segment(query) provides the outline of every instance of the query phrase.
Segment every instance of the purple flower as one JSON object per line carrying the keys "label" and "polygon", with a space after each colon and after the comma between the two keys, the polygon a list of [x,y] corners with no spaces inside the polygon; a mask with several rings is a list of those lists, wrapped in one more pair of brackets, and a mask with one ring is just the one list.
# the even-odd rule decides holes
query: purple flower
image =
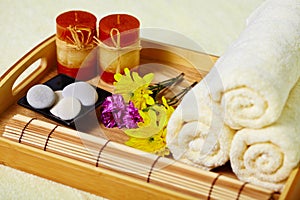
{"label": "purple flower", "polygon": [[119,128],[137,128],[137,123],[142,121],[142,117],[140,116],[137,108],[135,108],[133,103],[131,102],[127,105],[124,100],[122,96],[122,95],[117,94],[113,94],[113,95],[106,98],[102,105],[100,110],[101,114],[100,119],[105,126],[109,128],[112,128],[116,126]]}
{"label": "purple flower", "polygon": [[124,100],[121,95],[113,95],[106,98],[101,107],[101,114],[100,119],[105,126],[109,128],[112,128],[116,126],[116,123],[115,116],[117,116],[120,111],[125,109],[126,106]]}
{"label": "purple flower", "polygon": [[128,105],[127,105],[122,118],[120,118],[119,124],[119,128],[126,128],[130,129],[133,128],[137,128],[137,123],[143,121],[143,120],[139,113],[137,108],[135,108],[133,103],[130,101]]}

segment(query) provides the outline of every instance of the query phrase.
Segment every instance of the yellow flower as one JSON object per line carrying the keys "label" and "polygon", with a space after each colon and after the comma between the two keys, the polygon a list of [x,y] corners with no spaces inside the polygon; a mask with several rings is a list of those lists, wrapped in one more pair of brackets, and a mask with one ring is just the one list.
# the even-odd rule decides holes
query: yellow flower
{"label": "yellow flower", "polygon": [[148,94],[152,94],[152,91],[148,89],[149,84],[150,84],[153,79],[154,75],[153,73],[149,73],[144,76],[145,77],[140,77],[137,72],[133,72],[131,73],[129,69],[125,67],[124,71],[125,75],[119,74],[115,74],[114,79],[115,77],[116,82],[114,82],[115,88],[114,93],[117,94],[121,94],[126,102],[129,102],[131,99],[135,105],[135,103],[139,102],[140,107],[139,108],[136,104],[135,107],[139,109],[142,107],[144,107],[145,104],[149,105],[153,105],[154,101],[153,98]]}
{"label": "yellow flower", "polygon": [[126,142],[124,143],[128,146],[147,152],[156,154],[160,156],[166,156],[170,154],[170,152],[168,148],[166,146],[166,142],[165,138],[166,134],[166,129],[164,129],[159,132],[159,133],[152,136],[148,138],[140,138],[130,137],[130,139]]}
{"label": "yellow flower", "polygon": [[168,121],[169,120],[171,116],[174,111],[174,107],[168,105],[167,101],[163,95],[162,100],[163,106],[164,106],[166,110],[167,120]]}
{"label": "yellow flower", "polygon": [[154,105],[155,103],[154,99],[150,96],[152,93],[152,91],[148,89],[148,87],[143,86],[135,90],[130,99],[133,103],[136,108],[140,110],[142,110],[148,107],[148,105]]}
{"label": "yellow flower", "polygon": [[129,140],[124,144],[135,148],[162,156],[171,154],[166,146],[166,129],[169,119],[174,111],[173,107],[168,105],[168,102],[165,97],[162,97],[161,104],[155,101],[152,96],[157,97],[157,94],[165,88],[182,78],[182,74],[174,79],[171,79],[160,84],[155,84],[150,86],[154,76],[153,72],[141,77],[140,77],[137,72],[130,72],[129,68],[124,68],[124,75],[120,74],[115,74],[115,80],[114,84],[115,88],[114,93],[122,95],[125,102],[131,101],[138,110],[140,115],[143,119],[143,121],[138,123],[138,128],[134,128],[123,130],[129,136]]}
{"label": "yellow flower", "polygon": [[138,128],[125,130],[125,132],[130,138],[125,144],[132,147],[148,152],[157,154],[162,156],[169,155],[169,151],[166,146],[166,129],[168,121],[174,111],[173,107],[168,105],[166,99],[162,96],[162,101],[163,105],[159,105],[155,104],[156,105],[151,106],[148,112],[144,112],[140,111],[140,115],[143,119],[143,122],[138,122]]}
{"label": "yellow flower", "polygon": [[174,110],[175,109],[167,104],[167,101],[163,96],[162,99],[163,105],[160,105],[156,104],[150,107],[148,111],[144,112],[140,110],[139,111],[140,116],[143,118],[143,122],[139,122],[138,124],[138,128],[128,129],[124,131],[127,135],[131,137],[142,138],[147,138],[152,136],[156,134],[166,127],[169,119]]}
{"label": "yellow flower", "polygon": [[156,110],[152,109],[146,112],[139,112],[144,122],[139,122],[138,124],[138,128],[128,129],[124,131],[128,136],[138,138],[148,138],[154,135],[159,133],[164,127],[166,123],[166,113],[160,113],[165,110],[158,111],[158,109],[157,107]]}

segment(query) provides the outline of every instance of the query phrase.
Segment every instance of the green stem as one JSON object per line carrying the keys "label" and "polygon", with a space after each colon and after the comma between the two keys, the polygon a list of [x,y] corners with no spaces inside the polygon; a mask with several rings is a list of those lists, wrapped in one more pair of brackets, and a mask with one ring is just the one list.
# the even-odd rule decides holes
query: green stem
{"label": "green stem", "polygon": [[155,99],[158,93],[159,93],[164,89],[183,80],[184,74],[185,73],[182,73],[177,76],[177,77],[166,80],[153,85],[151,85],[147,88],[153,92],[152,97]]}
{"label": "green stem", "polygon": [[172,98],[167,100],[168,104],[169,105],[171,106],[177,104],[189,90],[195,86],[198,82],[195,82],[189,86],[181,91],[181,92],[177,94],[173,97]]}

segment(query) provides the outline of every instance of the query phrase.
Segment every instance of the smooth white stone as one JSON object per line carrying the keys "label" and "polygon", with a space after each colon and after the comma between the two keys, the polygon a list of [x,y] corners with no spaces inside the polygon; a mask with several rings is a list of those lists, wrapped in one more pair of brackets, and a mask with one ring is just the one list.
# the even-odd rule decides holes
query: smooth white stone
{"label": "smooth white stone", "polygon": [[81,109],[81,104],[78,99],[71,97],[64,97],[66,98],[62,98],[50,111],[52,114],[62,119],[63,120],[69,120],[73,119],[80,113]]}
{"label": "smooth white stone", "polygon": [[63,99],[62,90],[56,90],[58,91],[54,91],[56,97],[56,101],[55,101],[54,105],[58,103],[59,101]]}
{"label": "smooth white stone", "polygon": [[56,97],[53,91],[50,87],[47,86],[42,84],[39,84],[34,86],[29,89],[26,95],[27,101],[33,108],[39,109],[43,109],[51,107],[54,104]]}
{"label": "smooth white stone", "polygon": [[53,106],[50,110],[50,111],[53,115],[58,116],[58,115],[57,111],[56,106],[58,103],[59,102],[63,99],[62,92],[62,90],[59,90],[54,92],[56,97],[56,98],[55,102]]}
{"label": "smooth white stone", "polygon": [[98,99],[98,95],[96,90],[89,84],[85,82],[76,82],[69,85],[68,85],[64,88],[62,93],[63,97],[72,97],[76,98],[80,101],[83,106],[90,106],[95,104]]}

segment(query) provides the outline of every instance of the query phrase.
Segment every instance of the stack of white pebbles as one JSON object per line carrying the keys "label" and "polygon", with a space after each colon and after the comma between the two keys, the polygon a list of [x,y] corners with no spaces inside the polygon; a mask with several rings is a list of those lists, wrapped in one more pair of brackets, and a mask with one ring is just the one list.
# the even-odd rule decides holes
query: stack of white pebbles
{"label": "stack of white pebbles", "polygon": [[95,104],[98,100],[98,96],[97,92],[94,87],[89,84],[85,82],[75,82],[70,84],[63,88],[63,90],[53,91],[49,86],[41,84],[36,85],[30,88],[27,93],[26,97],[29,105],[36,109],[49,109],[52,114],[58,117],[63,120],[69,120],[73,119],[80,113],[82,106],[91,106]]}

